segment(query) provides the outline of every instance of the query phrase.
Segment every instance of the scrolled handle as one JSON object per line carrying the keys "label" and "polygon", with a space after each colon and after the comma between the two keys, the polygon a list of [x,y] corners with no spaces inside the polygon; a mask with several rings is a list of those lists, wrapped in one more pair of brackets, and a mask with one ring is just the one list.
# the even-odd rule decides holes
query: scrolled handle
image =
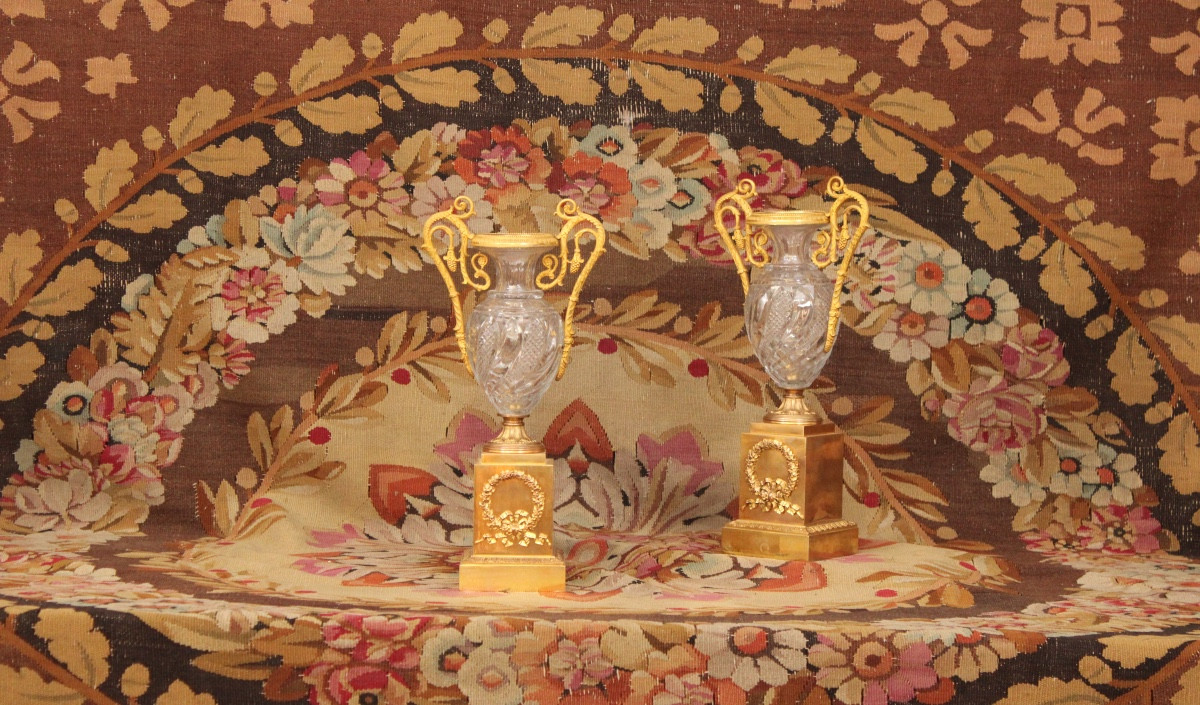
{"label": "scrolled handle", "polygon": [[[561,379],[567,367],[574,337],[574,320],[575,310],[585,282],[600,256],[604,253],[607,236],[602,223],[592,215],[582,212],[573,199],[561,199],[555,212],[564,222],[558,234],[559,250],[557,254],[547,254],[542,259],[543,269],[534,280],[539,288],[547,290],[563,283],[568,273],[578,274],[569,297],[564,319],[564,344],[556,379]],[[588,236],[592,237],[593,245],[591,251],[585,259],[582,253],[582,240]]]}
{"label": "scrolled handle", "polygon": [[[822,270],[840,258],[829,315],[824,351],[831,350],[836,339],[840,321],[841,291],[845,283],[852,259],[862,237],[869,226],[869,204],[863,195],[847,187],[840,175],[829,178],[826,190],[827,195],[835,199],[830,208],[828,216],[828,229],[817,234],[817,248],[812,255],[812,262]],[[852,234],[850,229],[852,220],[857,221]]]}
{"label": "scrolled handle", "polygon": [[[746,221],[753,211],[750,201],[757,196],[756,184],[751,179],[741,179],[735,190],[720,196],[714,208],[714,224],[726,249],[732,257],[739,277],[742,283],[744,293],[748,292],[749,282],[747,264],[760,267],[768,263],[769,259],[766,248],[767,233],[761,231],[751,232]],[[732,232],[725,226],[726,216],[732,216],[734,220],[734,227]]]}
{"label": "scrolled handle", "polygon": [[[453,272],[460,272],[462,283],[480,292],[490,288],[491,280],[485,269],[488,260],[487,255],[481,252],[469,252],[469,245],[475,234],[471,232],[466,222],[475,212],[473,201],[468,196],[458,196],[450,208],[433,214],[425,223],[422,235],[422,247],[430,257],[441,275],[449,293],[454,315],[454,331],[463,360],[469,374],[474,375],[466,344],[462,305],[462,295],[455,284]],[[439,252],[435,238],[440,235],[446,239],[446,249],[444,253]],[[456,234],[458,244],[456,249]]]}

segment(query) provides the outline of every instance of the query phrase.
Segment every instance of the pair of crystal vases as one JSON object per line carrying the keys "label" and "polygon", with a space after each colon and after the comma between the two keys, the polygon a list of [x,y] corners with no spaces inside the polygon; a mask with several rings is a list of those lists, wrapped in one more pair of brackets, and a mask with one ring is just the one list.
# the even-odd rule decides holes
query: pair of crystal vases
{"label": "pair of crystal vases", "polygon": [[[604,225],[567,198],[556,209],[563,223],[560,233],[474,234],[465,223],[475,211],[469,198],[459,197],[450,209],[433,215],[424,226],[423,244],[446,284],[453,308],[456,338],[468,368],[504,421],[500,435],[486,444],[474,469],[474,544],[460,566],[461,590],[553,591],[565,588],[565,566],[553,549],[553,468],[542,445],[528,436],[523,422],[552,383],[565,372],[573,339],[574,311],[586,278],[605,249]],[[754,211],[755,186],[747,179],[717,202],[714,222],[735,263],[746,294],[745,321],[747,335],[766,372],[783,394],[780,406],[742,435],[738,518],[723,529],[722,545],[730,553],[774,558],[814,560],[852,553],[857,549],[857,526],[842,518],[842,436],[832,424],[824,423],[806,404],[802,393],[815,379],[829,357],[838,329],[840,293],[854,249],[867,226],[867,201],[834,176],[826,192],[835,199],[827,211]],[[545,300],[542,292],[563,285],[570,274],[576,276],[563,318]],[[463,298],[456,281],[486,294],[464,321]],[[833,282],[820,270],[839,261],[837,280]],[[762,268],[751,282],[746,266]]]}

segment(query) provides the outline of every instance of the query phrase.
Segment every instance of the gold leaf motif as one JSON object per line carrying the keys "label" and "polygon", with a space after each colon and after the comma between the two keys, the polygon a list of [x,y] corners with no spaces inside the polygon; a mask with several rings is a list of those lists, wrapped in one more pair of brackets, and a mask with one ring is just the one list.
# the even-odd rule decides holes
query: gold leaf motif
{"label": "gold leaf motif", "polygon": [[[845,83],[857,69],[857,60],[832,47],[824,47],[814,45],[804,48],[795,48],[785,56],[772,60],[763,69],[768,73],[816,85],[822,85],[827,82]],[[863,94],[869,94],[879,86],[879,76],[872,74],[875,79],[873,85]]]}
{"label": "gold leaf motif", "polygon": [[235,136],[227,139],[219,145],[211,145],[195,152],[187,157],[187,162],[195,168],[223,177],[236,175],[245,176],[251,175],[271,161],[259,137],[250,137],[244,140]]}
{"label": "gold leaf motif", "polygon": [[1071,231],[1071,236],[1118,270],[1141,270],[1145,265],[1145,242],[1126,227],[1118,226],[1106,222],[1096,223],[1085,221],[1075,226]]}
{"label": "gold leaf motif", "polygon": [[0,683],[4,683],[5,696],[14,698],[14,702],[52,703],[56,705],[81,705],[86,701],[86,696],[77,692],[69,686],[53,681],[46,681],[32,668],[15,669],[5,665],[0,665]]}
{"label": "gold leaf motif", "polygon": [[31,300],[26,308],[26,312],[36,317],[53,316],[61,316],[80,310],[95,297],[94,289],[103,281],[103,274],[89,258],[74,264],[64,266],[50,283],[46,285]]}
{"label": "gold leaf motif", "polygon": [[218,705],[210,694],[199,694],[194,692],[182,680],[175,680],[166,691],[155,700],[155,705]]}
{"label": "gold leaf motif", "polygon": [[37,377],[37,370],[45,363],[45,358],[35,344],[31,342],[27,342],[20,345],[10,347],[0,360],[0,401],[7,401],[19,397],[23,391],[25,386],[33,382]]}
{"label": "gold leaf motif", "polygon": [[479,75],[471,71],[456,69],[452,67],[443,67],[438,69],[418,69],[397,74],[394,79],[398,86],[409,93],[420,102],[448,107],[459,107],[463,102],[472,103],[479,100],[480,94],[476,87],[479,80]]}
{"label": "gold leaf motif", "polygon": [[742,95],[740,90],[735,84],[730,84],[725,86],[720,95],[719,104],[722,110],[728,113],[734,113],[741,107],[742,101]]}
{"label": "gold leaf motif", "polygon": [[577,46],[597,33],[604,18],[604,12],[580,6],[573,7],[559,6],[549,13],[543,12],[538,14],[526,30],[522,38],[522,46],[526,48],[564,46]]}
{"label": "gold leaf motif", "polygon": [[131,168],[137,163],[138,158],[127,140],[120,140],[111,148],[101,148],[94,163],[85,169],[83,176],[86,186],[85,197],[97,212],[102,209],[120,194],[120,189],[134,179]]}
{"label": "gold leaf motif", "polygon": [[1105,659],[1115,662],[1125,669],[1137,668],[1148,660],[1155,660],[1163,658],[1173,649],[1196,640],[1196,636],[1187,634],[1163,636],[1151,634],[1137,634],[1135,635],[1121,635],[1102,638],[1098,641],[1106,646],[1101,655]]}
{"label": "gold leaf motif", "polygon": [[431,14],[426,13],[419,16],[413,21],[403,26],[393,44],[392,64],[396,64],[406,60],[430,54],[444,48],[453,47],[463,32],[463,27],[460,21],[443,11]]}
{"label": "gold leaf motif", "polygon": [[108,222],[115,227],[128,229],[136,233],[145,234],[157,229],[168,228],[188,214],[179,196],[164,190],[159,190],[148,194],[142,195],[137,201],[127,206],[109,218]]}
{"label": "gold leaf motif", "polygon": [[1157,444],[1158,448],[1164,451],[1159,463],[1159,469],[1172,478],[1175,489],[1184,495],[1200,492],[1200,437],[1194,424],[1188,414],[1181,414],[1172,419],[1167,431]]}
{"label": "gold leaf motif", "polygon": [[1114,375],[1110,383],[1122,402],[1128,405],[1149,403],[1160,388],[1158,382],[1153,376],[1158,367],[1141,341],[1136,329],[1129,327],[1118,339],[1115,347],[1107,362],[1107,367]]}
{"label": "gold leaf motif", "polygon": [[224,90],[216,90],[206,85],[200,88],[194,96],[181,99],[177,107],[176,115],[168,125],[168,133],[174,145],[181,147],[195,140],[231,114],[234,103],[233,95]]}
{"label": "gold leaf motif", "polygon": [[341,76],[345,70],[356,58],[356,53],[344,35],[337,35],[332,37],[318,39],[312,47],[303,51],[298,61],[292,68],[289,74],[289,85],[295,94],[303,93]]}
{"label": "gold leaf motif", "polygon": [[1082,259],[1061,242],[1056,242],[1042,255],[1040,260],[1044,267],[1039,278],[1039,283],[1053,302],[1062,306],[1069,316],[1078,318],[1084,316],[1096,306],[1097,300],[1091,289],[1093,278],[1082,265]]}
{"label": "gold leaf motif", "polygon": [[526,59],[521,61],[522,70],[530,81],[545,95],[558,98],[567,104],[594,105],[602,87],[594,80],[592,70],[582,66],[573,66],[569,63],[534,59]]}
{"label": "gold leaf motif", "polygon": [[768,83],[758,83],[754,97],[762,109],[764,122],[778,129],[784,136],[806,146],[814,144],[825,132],[825,126],[822,120],[820,111],[811,105],[805,98]]}
{"label": "gold leaf motif", "polygon": [[349,133],[361,134],[381,124],[382,120],[379,113],[379,105],[376,99],[370,96],[345,94],[336,98],[328,98],[302,103],[297,109],[298,113],[311,123],[332,134]]}
{"label": "gold leaf motif", "polygon": [[915,144],[910,140],[868,118],[862,118],[856,133],[856,137],[865,156],[872,161],[880,172],[894,175],[900,180],[906,183],[915,183],[917,179],[928,167],[928,161],[917,149]]}
{"label": "gold leaf motif", "polygon": [[1008,156],[999,156],[992,160],[985,168],[987,172],[997,175],[1012,183],[1024,193],[1042,198],[1051,203],[1057,203],[1074,194],[1077,188],[1062,166],[1052,163],[1041,157],[1032,157],[1026,154],[1019,154]]}
{"label": "gold leaf motif", "polygon": [[1167,344],[1172,354],[1195,374],[1200,374],[1200,323],[1192,322],[1179,315],[1169,317],[1161,316],[1150,319],[1148,323],[1151,330]]}
{"label": "gold leaf motif", "polygon": [[108,640],[101,632],[96,631],[92,617],[87,612],[62,608],[50,608],[40,611],[34,630],[35,634],[46,641],[49,654],[66,666],[69,671],[89,686],[96,687],[107,679],[109,672],[108,660],[111,650]]}
{"label": "gold leaf motif", "polygon": [[669,69],[660,65],[642,62],[630,62],[629,70],[634,79],[642,88],[643,95],[648,99],[660,102],[668,111],[675,112],[686,110],[694,112],[703,108],[702,92],[704,87],[700,81],[687,75],[680,71]]}
{"label": "gold leaf motif", "polygon": [[934,131],[955,125],[956,119],[948,103],[926,92],[918,92],[906,87],[890,93],[881,95],[871,102],[871,107],[876,110],[898,118],[910,125],[921,127],[927,130]]}
{"label": "gold leaf motif", "polygon": [[1018,231],[1019,221],[1013,212],[1011,205],[996,191],[980,178],[974,177],[969,183],[964,192],[964,218],[975,225],[975,235],[995,251],[1019,243],[1021,238]]}
{"label": "gold leaf motif", "polygon": [[701,18],[659,17],[654,26],[641,32],[632,45],[633,51],[644,52],[661,52],[680,55],[686,52],[702,53],[718,41],[720,32]]}
{"label": "gold leaf motif", "polygon": [[11,305],[19,294],[22,288],[33,276],[33,269],[43,257],[43,252],[39,245],[40,237],[36,230],[29,229],[19,233],[10,233],[0,244],[0,273],[4,273],[0,280],[0,300]]}

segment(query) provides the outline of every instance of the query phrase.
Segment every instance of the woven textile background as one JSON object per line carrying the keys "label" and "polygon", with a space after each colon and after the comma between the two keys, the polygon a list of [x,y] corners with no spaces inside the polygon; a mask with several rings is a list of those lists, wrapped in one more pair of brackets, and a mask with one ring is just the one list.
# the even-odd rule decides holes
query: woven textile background
{"label": "woven textile background", "polygon": [[[1196,0],[825,0],[560,4],[323,0],[0,0],[0,701],[19,703],[642,703],[646,704],[1200,702],[1200,218],[1200,2]],[[459,359],[444,284],[416,248],[422,222],[463,194],[475,200],[474,231],[557,231],[556,202],[570,196],[606,224],[610,245],[583,294],[571,366],[528,421],[556,465],[556,544],[569,566],[565,593],[460,593],[456,568],[471,539],[471,460],[499,425]],[[870,198],[872,224],[851,267],[838,346],[808,400],[846,434],[845,511],[861,528],[858,555],[817,563],[740,559],[720,552],[719,529],[735,514],[737,435],[779,400],[742,332],[740,285],[712,222],[713,201],[747,177],[757,182],[760,208],[816,208],[835,174]]]}

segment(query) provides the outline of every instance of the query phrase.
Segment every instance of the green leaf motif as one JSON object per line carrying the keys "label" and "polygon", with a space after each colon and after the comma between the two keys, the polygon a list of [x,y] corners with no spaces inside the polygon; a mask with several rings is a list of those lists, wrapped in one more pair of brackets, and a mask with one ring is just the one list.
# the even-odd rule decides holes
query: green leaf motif
{"label": "green leaf motif", "polygon": [[906,87],[890,93],[881,95],[871,102],[871,108],[883,113],[896,117],[911,125],[934,131],[955,125],[956,119],[948,103],[936,98],[928,92],[918,92]]}
{"label": "green leaf motif", "polygon": [[880,172],[894,175],[904,183],[915,183],[920,175],[928,168],[928,161],[917,149],[914,142],[869,118],[862,118],[856,133],[856,137],[865,156],[872,161]]}
{"label": "green leaf motif", "polygon": [[647,99],[659,102],[669,111],[676,112],[683,110],[694,112],[703,108],[702,94],[704,86],[699,80],[688,76],[684,72],[666,68],[657,64],[641,62],[630,62],[629,72],[641,87],[644,95]]}
{"label": "green leaf motif", "polygon": [[1115,225],[1106,222],[1096,223],[1085,221],[1072,228],[1070,235],[1117,270],[1140,270],[1146,265],[1145,252],[1146,246],[1144,240],[1131,232],[1129,228]]}
{"label": "green leaf motif", "polygon": [[1025,194],[1042,198],[1051,203],[1058,203],[1075,193],[1077,188],[1062,166],[1052,163],[1041,157],[1031,157],[1025,153],[1009,156],[1000,156],[994,159],[985,167],[985,171],[996,175],[1012,183]]}
{"label": "green leaf motif", "polygon": [[999,193],[980,178],[974,176],[964,191],[964,218],[975,225],[975,235],[995,251],[1017,244],[1021,238],[1018,228],[1019,222],[1010,204]]}
{"label": "green leaf motif", "polygon": [[768,83],[758,83],[755,95],[756,102],[762,107],[764,121],[776,128],[785,136],[807,146],[815,144],[818,139],[825,134],[826,127],[819,110],[812,106],[807,99]]}
{"label": "green leaf motif", "polygon": [[846,83],[857,68],[857,60],[832,47],[823,47],[815,45],[803,48],[795,48],[785,56],[773,60],[764,67],[766,73],[815,85],[821,85],[827,82]]}
{"label": "green leaf motif", "polygon": [[542,12],[536,16],[522,37],[522,46],[530,48],[564,46],[577,46],[597,33],[604,19],[604,15],[601,11],[579,6],[574,7],[558,6],[551,13]]}
{"label": "green leaf motif", "polygon": [[480,76],[472,71],[462,70],[451,67],[443,67],[436,69],[417,69],[397,74],[394,79],[399,87],[421,102],[455,108],[464,103],[472,103],[478,101],[481,95],[476,87]]}
{"label": "green leaf motif", "polygon": [[594,105],[602,87],[595,81],[591,70],[581,66],[577,67],[565,62],[530,59],[526,59],[521,62],[522,70],[527,78],[535,85],[542,94],[559,99],[568,104]]}

